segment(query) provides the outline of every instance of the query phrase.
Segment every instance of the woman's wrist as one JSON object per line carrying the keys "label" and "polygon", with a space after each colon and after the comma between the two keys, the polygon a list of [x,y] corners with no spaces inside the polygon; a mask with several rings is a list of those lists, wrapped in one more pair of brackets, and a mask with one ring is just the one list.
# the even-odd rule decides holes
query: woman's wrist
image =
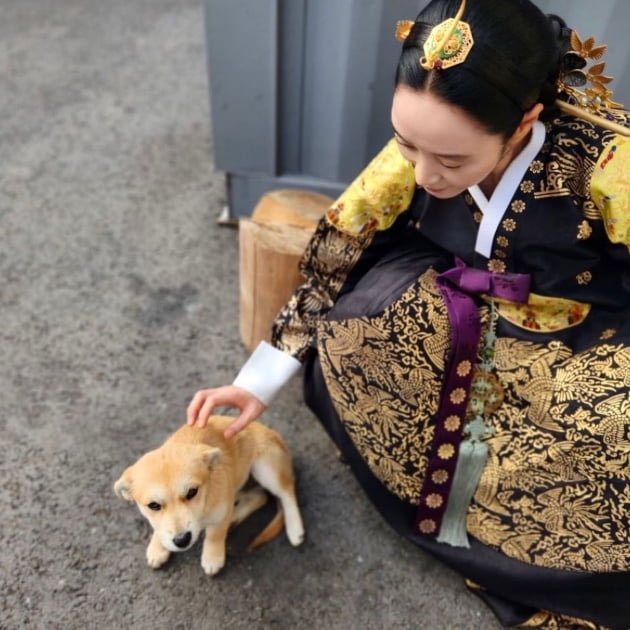
{"label": "woman's wrist", "polygon": [[300,362],[292,356],[279,350],[263,340],[243,366],[232,384],[243,389],[252,394],[262,402],[268,406],[286,383],[295,375],[301,366]]}

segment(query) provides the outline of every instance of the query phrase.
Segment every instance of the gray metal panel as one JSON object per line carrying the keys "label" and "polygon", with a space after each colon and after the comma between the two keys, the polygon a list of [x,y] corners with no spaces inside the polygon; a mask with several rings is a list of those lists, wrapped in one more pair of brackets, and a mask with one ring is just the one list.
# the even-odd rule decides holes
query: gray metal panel
{"label": "gray metal panel", "polygon": [[205,4],[207,55],[208,60],[215,162],[219,169],[227,171],[253,171],[276,172],[277,112],[278,0],[207,0]]}
{"label": "gray metal panel", "polygon": [[[601,41],[609,45],[609,53],[605,56],[606,64],[606,72],[616,78],[611,86],[614,92],[614,99],[622,102],[630,109],[630,41],[628,31],[630,23],[630,3],[626,0],[617,0],[610,14],[610,18],[603,33]],[[589,35],[588,30],[583,30],[584,35]]]}
{"label": "gray metal panel", "polygon": [[278,107],[279,142],[278,147],[278,172],[283,173],[302,173],[302,113],[304,97],[304,79],[305,51],[304,46],[306,27],[306,0],[291,0],[281,4],[280,17],[278,75],[279,88]]}
{"label": "gray metal panel", "polygon": [[[314,178],[302,175],[289,175],[277,176],[261,174],[250,174],[248,175],[231,175],[228,180],[228,186],[231,210],[230,217],[250,215],[263,194],[273,190],[286,189],[298,189],[312,191],[327,195],[335,199],[346,187],[345,183],[330,182],[318,178]],[[235,208],[240,209],[238,213],[232,212]]]}
{"label": "gray metal panel", "polygon": [[[383,3],[366,0],[354,0],[352,4],[351,19],[347,32],[348,57],[342,96],[343,100],[340,108],[342,137],[337,158],[337,177],[348,182],[359,172],[369,158],[367,149],[371,128],[375,122],[371,120],[373,94],[379,90],[391,94],[391,80],[382,86],[375,83],[375,75],[379,62],[390,67],[392,74],[396,56],[391,59],[379,59],[379,49],[377,44],[382,26]],[[378,122],[377,126],[387,128],[388,118]]]}
{"label": "gray metal panel", "polygon": [[335,0],[318,0],[307,3],[306,31],[305,35],[304,96],[302,114],[302,171],[310,175],[327,179],[338,179],[340,147],[343,140],[342,116],[346,78],[349,71],[348,63],[349,33],[352,16],[352,3]]}

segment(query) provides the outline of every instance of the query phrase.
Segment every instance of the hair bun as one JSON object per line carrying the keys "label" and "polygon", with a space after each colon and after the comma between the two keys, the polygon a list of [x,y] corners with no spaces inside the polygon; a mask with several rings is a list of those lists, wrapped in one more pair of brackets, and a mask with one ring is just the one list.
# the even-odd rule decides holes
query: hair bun
{"label": "hair bun", "polygon": [[539,101],[546,107],[541,118],[544,120],[550,119],[559,112],[555,103],[558,93],[558,88],[557,84],[560,74],[564,55],[571,49],[571,37],[572,29],[568,27],[565,21],[560,17],[554,14],[547,14],[547,18],[551,28],[555,50],[553,56],[553,61],[550,66],[550,72],[545,83],[541,87],[541,91]]}
{"label": "hair bun", "polygon": [[568,27],[565,21],[555,14],[548,14],[547,17],[551,26],[555,41],[558,61],[558,67],[562,57],[571,47],[570,39],[571,37],[572,29]]}

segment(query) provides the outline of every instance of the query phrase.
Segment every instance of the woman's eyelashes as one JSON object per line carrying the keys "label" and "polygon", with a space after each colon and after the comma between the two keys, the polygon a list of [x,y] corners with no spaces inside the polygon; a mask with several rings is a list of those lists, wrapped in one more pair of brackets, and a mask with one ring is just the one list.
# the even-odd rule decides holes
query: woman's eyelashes
{"label": "woman's eyelashes", "polygon": [[[408,155],[411,153],[412,154],[416,151],[415,147],[411,145],[397,137],[395,137],[402,155],[411,162],[411,163],[415,168],[416,160],[412,159],[412,155]],[[438,159],[435,160],[441,167],[451,170],[455,170],[460,168],[464,165],[461,163],[445,163]]]}

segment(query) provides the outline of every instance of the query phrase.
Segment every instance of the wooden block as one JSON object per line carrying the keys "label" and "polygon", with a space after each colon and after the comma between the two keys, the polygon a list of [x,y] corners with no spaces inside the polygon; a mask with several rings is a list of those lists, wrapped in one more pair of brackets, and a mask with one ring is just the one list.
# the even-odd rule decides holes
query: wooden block
{"label": "wooden block", "polygon": [[298,226],[258,223],[248,219],[240,219],[239,224],[240,318],[240,333],[241,339],[247,349],[253,351],[261,340],[269,341],[272,323],[280,310],[286,303],[295,289],[303,280],[297,267],[304,249],[312,234],[312,229]]}
{"label": "wooden block", "polygon": [[283,189],[269,192],[263,195],[253,211],[251,218],[256,221],[275,224],[301,226],[314,230],[319,220],[334,201],[332,198],[318,193],[302,190]]}
{"label": "wooden block", "polygon": [[334,201],[331,197],[304,190],[283,189],[269,192],[263,195],[255,208],[251,219],[239,220],[240,322],[240,332],[242,343],[252,352],[261,340],[269,341],[273,320],[295,290],[303,281],[298,266],[302,254],[319,220]]}

